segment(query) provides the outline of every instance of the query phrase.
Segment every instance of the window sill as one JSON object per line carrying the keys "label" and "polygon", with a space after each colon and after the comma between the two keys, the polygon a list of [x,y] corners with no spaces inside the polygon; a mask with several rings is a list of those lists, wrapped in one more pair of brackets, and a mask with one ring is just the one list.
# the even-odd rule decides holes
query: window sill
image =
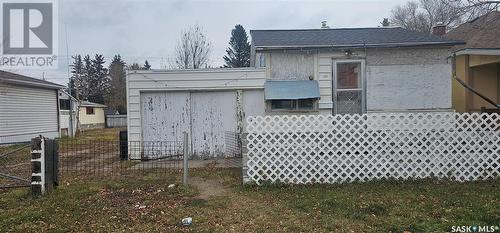
{"label": "window sill", "polygon": [[269,112],[285,112],[302,113],[319,112],[319,110],[318,109],[304,110],[285,109],[273,109],[266,111]]}

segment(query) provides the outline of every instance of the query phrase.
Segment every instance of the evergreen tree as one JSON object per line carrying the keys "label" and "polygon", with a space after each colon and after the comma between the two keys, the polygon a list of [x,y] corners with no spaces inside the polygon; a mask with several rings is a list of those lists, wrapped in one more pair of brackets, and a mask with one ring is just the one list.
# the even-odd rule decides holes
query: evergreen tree
{"label": "evergreen tree", "polygon": [[145,70],[150,70],[151,68],[151,66],[147,60],[145,60],[145,63],[143,67],[141,68]]}
{"label": "evergreen tree", "polygon": [[126,114],[126,75],[125,70],[126,64],[122,59],[120,55],[115,55],[112,61],[109,66],[110,87],[109,96],[107,100],[107,105],[114,110],[122,114]]}
{"label": "evergreen tree", "polygon": [[82,60],[81,55],[75,55],[77,56],[72,56],[73,60],[73,64],[71,66],[71,77],[68,86],[70,90],[72,95],[77,99],[80,99],[83,83],[82,73],[83,71],[83,64]]}
{"label": "evergreen tree", "polygon": [[223,58],[225,61],[225,67],[246,67],[250,66],[250,44],[248,41],[248,37],[246,32],[242,25],[237,24],[232,31],[230,40],[229,45],[231,46],[226,49],[227,56],[226,54]]}
{"label": "evergreen tree", "polygon": [[104,104],[107,97],[109,93],[110,86],[109,85],[109,79],[108,75],[107,70],[104,66],[105,61],[103,56],[97,53],[92,60],[92,71],[94,72],[91,78],[91,83],[92,85],[91,94],[88,100],[92,102]]}
{"label": "evergreen tree", "polygon": [[135,62],[133,63],[129,66],[130,71],[131,70],[140,70],[141,68],[139,64]]}
{"label": "evergreen tree", "polygon": [[93,89],[95,89],[97,85],[94,76],[94,72],[92,64],[92,61],[89,55],[86,55],[83,59],[83,63],[82,70],[80,78],[82,81],[81,85],[79,89],[80,95],[80,100],[91,101],[92,90]]}

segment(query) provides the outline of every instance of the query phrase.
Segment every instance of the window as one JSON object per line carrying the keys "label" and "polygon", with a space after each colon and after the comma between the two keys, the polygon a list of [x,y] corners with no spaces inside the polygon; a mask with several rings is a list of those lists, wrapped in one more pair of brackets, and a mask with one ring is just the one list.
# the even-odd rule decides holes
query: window
{"label": "window", "polygon": [[256,59],[255,66],[258,67],[266,67],[266,57],[264,53],[256,53]]}
{"label": "window", "polygon": [[86,107],[86,114],[89,115],[94,115],[95,113],[94,112],[94,108],[92,107]]}
{"label": "window", "polygon": [[271,100],[270,102],[271,110],[276,111],[308,111],[315,110],[315,100],[317,99],[300,99],[298,100]]}
{"label": "window", "polygon": [[301,110],[313,110],[314,108],[314,99],[301,99],[299,100],[298,101],[298,109]]}
{"label": "window", "polygon": [[292,110],[296,109],[296,100],[271,100],[271,106],[272,110]]}
{"label": "window", "polygon": [[68,99],[61,99],[59,100],[60,106],[60,110],[70,110],[70,100]]}

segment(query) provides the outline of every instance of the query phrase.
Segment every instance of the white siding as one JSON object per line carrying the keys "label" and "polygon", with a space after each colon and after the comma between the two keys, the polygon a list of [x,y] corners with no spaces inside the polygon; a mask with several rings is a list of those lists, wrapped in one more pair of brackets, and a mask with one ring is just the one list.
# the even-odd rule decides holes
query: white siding
{"label": "white siding", "polygon": [[261,90],[248,90],[243,92],[243,118],[246,119],[246,117],[251,116],[261,116],[265,114],[265,109],[264,92]]}
{"label": "white siding", "polygon": [[[69,134],[70,130],[69,128],[70,126],[70,111],[68,110],[60,110],[60,122],[61,134],[63,137],[62,132],[64,130],[68,132],[65,132]],[[76,126],[77,124],[75,114],[76,116],[76,110],[74,110],[72,116],[73,114],[73,135],[71,136],[74,136],[76,130]],[[69,136],[68,134],[67,136]]]}
{"label": "white siding", "polygon": [[48,89],[0,83],[0,143],[5,143],[29,141],[32,138],[40,135],[53,138],[59,136],[57,105],[57,91],[53,89]]}

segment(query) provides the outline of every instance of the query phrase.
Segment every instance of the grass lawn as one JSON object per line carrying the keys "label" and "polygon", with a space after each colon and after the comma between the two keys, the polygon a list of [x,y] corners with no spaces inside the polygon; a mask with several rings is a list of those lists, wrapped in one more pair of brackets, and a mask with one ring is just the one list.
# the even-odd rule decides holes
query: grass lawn
{"label": "grass lawn", "polygon": [[[404,231],[417,232],[441,232],[450,231],[452,225],[498,225],[500,221],[500,180],[465,183],[431,180],[397,182],[391,181],[337,185],[253,186],[240,186],[241,172],[237,169],[221,169],[208,168],[192,171],[190,175],[207,179],[216,179],[222,181],[226,190],[225,195],[199,200],[197,188],[178,185],[173,188],[166,187],[172,183],[179,183],[180,173],[140,175],[136,174],[132,177],[120,177],[63,183],[52,194],[36,199],[32,198],[26,189],[17,189],[0,195],[0,232],[16,231],[21,232],[38,232],[42,230],[57,232],[104,231],[146,232],[150,231],[167,232],[309,232],[400,232]],[[189,227],[183,227],[179,225],[181,219],[188,216],[193,218],[193,224]]]}

